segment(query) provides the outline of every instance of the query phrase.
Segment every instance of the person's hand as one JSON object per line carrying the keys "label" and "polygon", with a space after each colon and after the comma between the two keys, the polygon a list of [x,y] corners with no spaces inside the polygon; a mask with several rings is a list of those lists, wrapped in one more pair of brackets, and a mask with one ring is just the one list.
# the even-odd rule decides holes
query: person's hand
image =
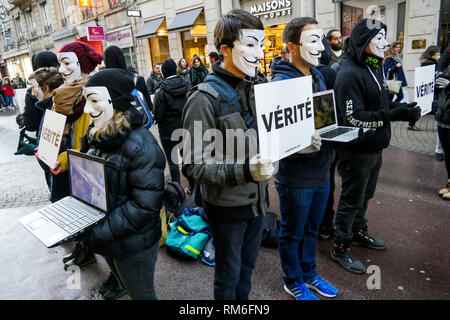
{"label": "person's hand", "polygon": [[441,77],[436,80],[436,84],[439,89],[443,89],[447,88],[450,83],[450,80],[448,80],[444,78]]}
{"label": "person's hand", "polygon": [[38,153],[38,148],[34,148],[34,154],[37,160],[40,160]]}
{"label": "person's hand", "polygon": [[395,66],[398,68],[402,67],[402,65],[403,64],[399,63]]}
{"label": "person's hand", "polygon": [[414,122],[420,119],[421,115],[421,108],[419,107],[414,107],[412,108],[407,105],[403,106],[401,106],[394,109],[390,110],[391,116],[391,121],[403,121]]}
{"label": "person's hand", "polygon": [[62,171],[62,169],[60,161],[56,161],[56,163],[54,167],[55,168],[50,169],[50,170],[53,175],[57,175],[61,173]]}
{"label": "person's hand", "polygon": [[252,177],[254,181],[259,182],[261,182],[269,180],[272,176],[275,170],[275,169],[270,159],[263,159],[260,154],[256,154],[250,161],[250,172]]}
{"label": "person's hand", "polygon": [[366,131],[362,128],[360,128],[358,132],[358,135],[357,142],[363,142],[367,139],[371,137],[375,134],[375,130],[371,129]]}
{"label": "person's hand", "polygon": [[305,154],[314,153],[320,151],[320,149],[322,145],[322,138],[321,138],[319,133],[316,131],[312,136],[312,142],[311,146],[297,152],[299,154]]}
{"label": "person's hand", "polygon": [[417,106],[417,102],[412,102],[414,103],[404,104],[405,107],[409,108],[413,108]]}

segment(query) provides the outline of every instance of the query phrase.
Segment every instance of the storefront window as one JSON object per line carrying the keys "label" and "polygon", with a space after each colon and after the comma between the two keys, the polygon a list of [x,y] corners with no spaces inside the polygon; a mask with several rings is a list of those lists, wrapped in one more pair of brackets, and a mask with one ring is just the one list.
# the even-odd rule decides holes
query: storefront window
{"label": "storefront window", "polygon": [[169,58],[170,58],[169,44],[168,40],[168,36],[158,35],[155,36],[150,38],[149,39],[150,48],[151,56],[151,60],[153,65],[156,63],[161,63],[165,60]]}
{"label": "storefront window", "polygon": [[[199,56],[201,60],[204,64],[207,64],[206,58],[207,48],[207,42],[206,33],[203,37],[203,34],[192,34],[191,31],[186,31],[181,33],[182,39],[183,52],[183,56],[187,59],[187,61],[191,62],[195,54]],[[196,28],[194,27],[193,31]]]}
{"label": "storefront window", "polygon": [[282,41],[282,35],[286,24],[281,24],[279,25],[267,26],[264,28],[266,37],[265,39],[265,43],[263,48],[264,52],[264,58],[261,64],[260,70],[267,76],[271,75],[270,74],[270,67],[272,62],[274,58],[278,59],[281,54],[281,51],[286,48]]}
{"label": "storefront window", "polygon": [[350,6],[343,4],[342,7],[342,36],[345,37],[350,36],[352,31],[354,27],[363,17],[363,9]]}
{"label": "storefront window", "polygon": [[124,55],[126,63],[127,66],[131,66],[135,67],[134,64],[134,60],[133,55],[134,57],[133,48],[122,48],[121,50]]}

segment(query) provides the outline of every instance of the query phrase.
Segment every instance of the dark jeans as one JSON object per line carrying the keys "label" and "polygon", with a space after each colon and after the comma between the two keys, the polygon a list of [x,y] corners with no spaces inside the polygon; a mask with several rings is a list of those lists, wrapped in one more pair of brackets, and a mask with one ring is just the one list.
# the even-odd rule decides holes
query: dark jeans
{"label": "dark jeans", "polygon": [[111,258],[104,257],[111,270],[116,278],[123,286],[126,290],[129,296],[134,300],[156,300],[157,298],[154,285],[154,274],[159,248],[159,242],[156,242],[153,246],[128,256]]}
{"label": "dark jeans", "polygon": [[324,216],[319,228],[319,230],[328,233],[331,229],[335,214],[334,206],[335,198],[334,194],[335,190],[335,175],[337,164],[339,160],[339,155],[336,151],[336,156],[330,167],[330,190],[326,207]]}
{"label": "dark jeans", "polygon": [[443,128],[439,126],[438,127],[438,133],[442,148],[444,152],[446,170],[447,170],[448,179],[450,179],[450,129]]}
{"label": "dark jeans", "polygon": [[70,195],[69,175],[69,171],[67,169],[67,171],[59,173],[60,174],[56,175],[51,174],[50,181],[51,181],[50,194],[50,201],[53,203],[62,199]]}
{"label": "dark jeans", "polygon": [[176,181],[176,182],[180,183],[180,172],[178,164],[174,163],[171,155],[173,148],[180,142],[178,141],[173,141],[169,138],[171,137],[165,137],[160,131],[160,138],[161,142],[169,167],[169,169],[172,181]]}
{"label": "dark jeans", "polygon": [[353,238],[353,233],[367,229],[367,220],[365,216],[368,206],[368,202],[374,195],[380,170],[382,165],[382,153],[372,154],[360,154],[344,151],[341,156],[338,166],[338,171],[342,177],[342,191],[335,220],[336,224],[336,231],[334,237],[335,241],[348,242]]}
{"label": "dark jeans", "polygon": [[282,268],[285,274],[284,279],[286,284],[303,283],[308,281],[317,276],[316,267],[316,251],[317,237],[319,226],[323,218],[330,189],[330,183],[317,187],[308,189],[298,189],[288,187],[282,184],[276,183],[275,185],[279,195],[280,205],[281,221],[279,241],[279,250]]}
{"label": "dark jeans", "polygon": [[210,222],[209,229],[212,235],[215,248],[215,263],[214,288],[214,298],[217,300],[248,300],[251,287],[251,279],[253,270],[255,266],[262,238],[262,224],[263,218],[260,216],[243,222],[227,224]]}

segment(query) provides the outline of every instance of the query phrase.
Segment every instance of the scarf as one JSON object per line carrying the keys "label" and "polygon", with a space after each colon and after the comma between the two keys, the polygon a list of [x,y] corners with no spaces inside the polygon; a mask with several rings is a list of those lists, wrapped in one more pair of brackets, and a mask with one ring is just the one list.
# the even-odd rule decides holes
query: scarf
{"label": "scarf", "polygon": [[82,89],[89,79],[89,77],[86,77],[70,84],[65,84],[60,87],[56,89],[52,92],[54,106],[54,111],[64,115],[68,116],[68,122],[69,120],[72,122],[79,118],[83,112],[84,104],[80,106],[79,102],[83,99],[82,93]]}
{"label": "scarf", "polygon": [[366,64],[370,67],[377,70],[381,67],[382,59],[374,55],[364,52],[363,55],[363,59]]}

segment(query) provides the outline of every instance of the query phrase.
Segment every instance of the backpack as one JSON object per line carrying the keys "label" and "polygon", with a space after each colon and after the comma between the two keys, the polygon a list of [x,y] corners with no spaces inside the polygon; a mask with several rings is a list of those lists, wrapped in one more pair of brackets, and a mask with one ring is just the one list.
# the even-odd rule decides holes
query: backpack
{"label": "backpack", "polygon": [[144,127],[148,129],[152,126],[152,117],[150,112],[144,101],[144,97],[141,91],[137,90],[136,87],[139,76],[136,74],[134,74],[134,83],[135,87],[131,93],[134,97],[135,99],[134,104],[137,110],[141,112],[144,111],[146,116],[148,120],[146,124],[144,124]]}
{"label": "backpack", "polygon": [[265,247],[273,248],[277,248],[278,246],[278,242],[280,226],[280,220],[278,220],[275,214],[271,212],[266,212],[263,219],[263,235],[261,245]]}
{"label": "backpack", "polygon": [[174,222],[166,239],[166,247],[172,252],[182,257],[190,258],[195,260],[199,258],[210,237],[207,223],[203,217],[202,218],[201,208],[188,209],[186,208],[181,216]]}

